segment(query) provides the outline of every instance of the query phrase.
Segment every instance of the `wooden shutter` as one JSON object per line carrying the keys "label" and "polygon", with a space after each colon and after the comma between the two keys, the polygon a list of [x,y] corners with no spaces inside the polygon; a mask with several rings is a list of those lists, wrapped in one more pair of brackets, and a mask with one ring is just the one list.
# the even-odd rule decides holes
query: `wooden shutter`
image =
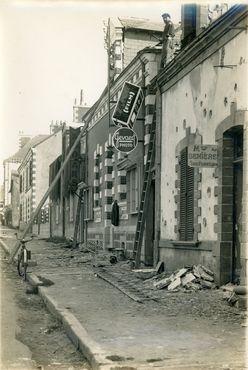
{"label": "wooden shutter", "polygon": [[187,164],[187,221],[186,225],[187,235],[187,239],[185,240],[193,240],[194,236],[194,168],[190,167]]}
{"label": "wooden shutter", "polygon": [[187,168],[187,162],[186,158],[187,154],[186,148],[181,151],[180,164],[180,230],[180,240],[186,240],[186,224],[187,216],[186,212],[187,206],[187,184],[186,180]]}
{"label": "wooden shutter", "polygon": [[188,241],[193,240],[194,234],[194,168],[188,166],[187,155],[187,147],[181,151],[180,164],[180,223],[179,228],[180,236],[180,240],[184,241]]}

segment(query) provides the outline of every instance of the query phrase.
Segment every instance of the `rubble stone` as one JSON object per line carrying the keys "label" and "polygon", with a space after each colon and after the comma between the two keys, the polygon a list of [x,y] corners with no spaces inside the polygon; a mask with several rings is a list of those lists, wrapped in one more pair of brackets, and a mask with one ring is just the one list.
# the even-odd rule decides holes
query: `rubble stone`
{"label": "rubble stone", "polygon": [[157,273],[156,269],[138,269],[136,270],[132,270],[136,277],[137,277],[144,280],[147,279],[151,278],[157,274]]}
{"label": "rubble stone", "polygon": [[174,290],[175,289],[181,285],[181,278],[179,277],[178,276],[175,280],[170,283],[168,287],[168,291]]}
{"label": "rubble stone", "polygon": [[169,277],[170,278],[165,278],[161,280],[154,282],[154,287],[157,289],[162,289],[168,286],[171,282],[171,278]]}
{"label": "rubble stone", "polygon": [[204,280],[212,282],[214,281],[214,278],[206,273],[204,272],[202,273],[201,274],[201,278]]}
{"label": "rubble stone", "polygon": [[185,275],[187,276],[182,277],[181,281],[183,286],[184,286],[189,283],[195,280],[197,278],[190,272]]}
{"label": "rubble stone", "polygon": [[186,274],[188,270],[187,268],[183,268],[181,269],[175,274],[175,278],[178,278],[179,276],[179,278]]}

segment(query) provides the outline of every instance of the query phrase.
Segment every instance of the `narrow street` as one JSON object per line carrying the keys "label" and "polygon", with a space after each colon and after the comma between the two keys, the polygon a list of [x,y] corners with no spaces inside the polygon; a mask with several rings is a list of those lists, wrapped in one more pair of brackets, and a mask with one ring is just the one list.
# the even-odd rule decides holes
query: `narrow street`
{"label": "narrow street", "polygon": [[[17,276],[15,266],[8,264],[4,251],[0,247],[1,265],[1,364],[1,368],[5,370],[12,369],[24,370],[29,369],[71,369],[83,370],[89,368],[83,356],[76,350],[67,337],[61,326],[47,310],[39,296],[32,294],[27,294],[26,290],[29,285]],[[1,229],[1,233],[5,230]]]}
{"label": "narrow street", "polygon": [[[222,298],[223,292],[217,289],[194,292],[175,291],[171,293],[164,290],[157,291],[149,287],[147,283],[134,276],[126,262],[106,266],[104,270],[94,265],[104,264],[105,251],[94,255],[80,248],[72,248],[62,243],[55,243],[36,238],[27,245],[38,265],[28,269],[28,274],[36,277],[42,281],[53,283],[39,288],[39,295],[25,293],[28,285],[18,277],[14,266],[7,263],[2,252],[2,273],[6,287],[12,294],[15,303],[17,331],[17,339],[28,347],[14,360],[13,356],[9,359],[7,353],[3,353],[3,359],[14,366],[21,359],[31,366],[30,358],[35,361],[33,369],[41,366],[45,369],[89,369],[81,355],[75,350],[58,321],[46,310],[40,296],[44,298],[50,310],[52,305],[58,318],[71,319],[64,327],[68,336],[68,328],[74,328],[74,337],[78,336],[76,346],[81,343],[80,348],[91,362],[92,357],[96,360],[92,364],[93,368],[105,369],[105,365],[112,369],[151,369],[155,367],[161,369],[223,369],[224,364],[229,370],[243,369],[245,362],[245,344],[246,312],[230,306]],[[13,231],[5,230],[2,240],[9,249],[13,248],[15,241]],[[99,277],[106,271],[116,287]],[[122,282],[126,294],[116,288]],[[142,304],[129,296],[128,291],[132,293],[134,298],[139,297]],[[134,285],[138,288],[135,290],[130,287]],[[143,290],[143,295],[136,295]],[[94,366],[97,361],[99,368]]]}

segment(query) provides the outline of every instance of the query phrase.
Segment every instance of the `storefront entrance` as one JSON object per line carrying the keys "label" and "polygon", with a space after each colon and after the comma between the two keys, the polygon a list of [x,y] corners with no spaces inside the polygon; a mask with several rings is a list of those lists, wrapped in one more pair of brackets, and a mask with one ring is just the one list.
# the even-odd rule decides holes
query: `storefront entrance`
{"label": "storefront entrance", "polygon": [[225,284],[229,282],[233,282],[238,283],[240,279],[241,269],[240,252],[242,232],[242,199],[243,191],[242,187],[243,179],[243,126],[239,125],[239,126],[232,127],[223,133],[223,138],[219,141],[220,147],[220,161],[221,165],[219,169],[220,171],[219,193],[218,197],[219,205],[218,217],[219,227],[220,257],[220,283]]}
{"label": "storefront entrance", "polygon": [[232,279],[234,282],[238,282],[240,277],[240,271],[241,267],[240,258],[241,236],[242,232],[242,205],[243,183],[243,130],[240,130],[234,134],[233,140],[234,144],[234,150],[233,173],[233,250],[232,273]]}

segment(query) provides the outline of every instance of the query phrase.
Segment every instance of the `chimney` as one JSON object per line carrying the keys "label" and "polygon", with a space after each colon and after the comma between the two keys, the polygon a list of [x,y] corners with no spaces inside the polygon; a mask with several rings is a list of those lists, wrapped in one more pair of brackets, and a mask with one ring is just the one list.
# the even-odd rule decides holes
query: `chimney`
{"label": "chimney", "polygon": [[208,14],[208,5],[192,4],[184,4],[181,9],[182,31],[182,48],[188,44],[197,36],[207,27],[209,23]]}
{"label": "chimney", "polygon": [[80,106],[84,105],[83,104],[84,97],[83,96],[83,91],[81,88],[80,93]]}
{"label": "chimney", "polygon": [[196,37],[196,4],[184,4],[181,9],[181,13],[182,31],[182,47],[186,46],[188,43]]}

